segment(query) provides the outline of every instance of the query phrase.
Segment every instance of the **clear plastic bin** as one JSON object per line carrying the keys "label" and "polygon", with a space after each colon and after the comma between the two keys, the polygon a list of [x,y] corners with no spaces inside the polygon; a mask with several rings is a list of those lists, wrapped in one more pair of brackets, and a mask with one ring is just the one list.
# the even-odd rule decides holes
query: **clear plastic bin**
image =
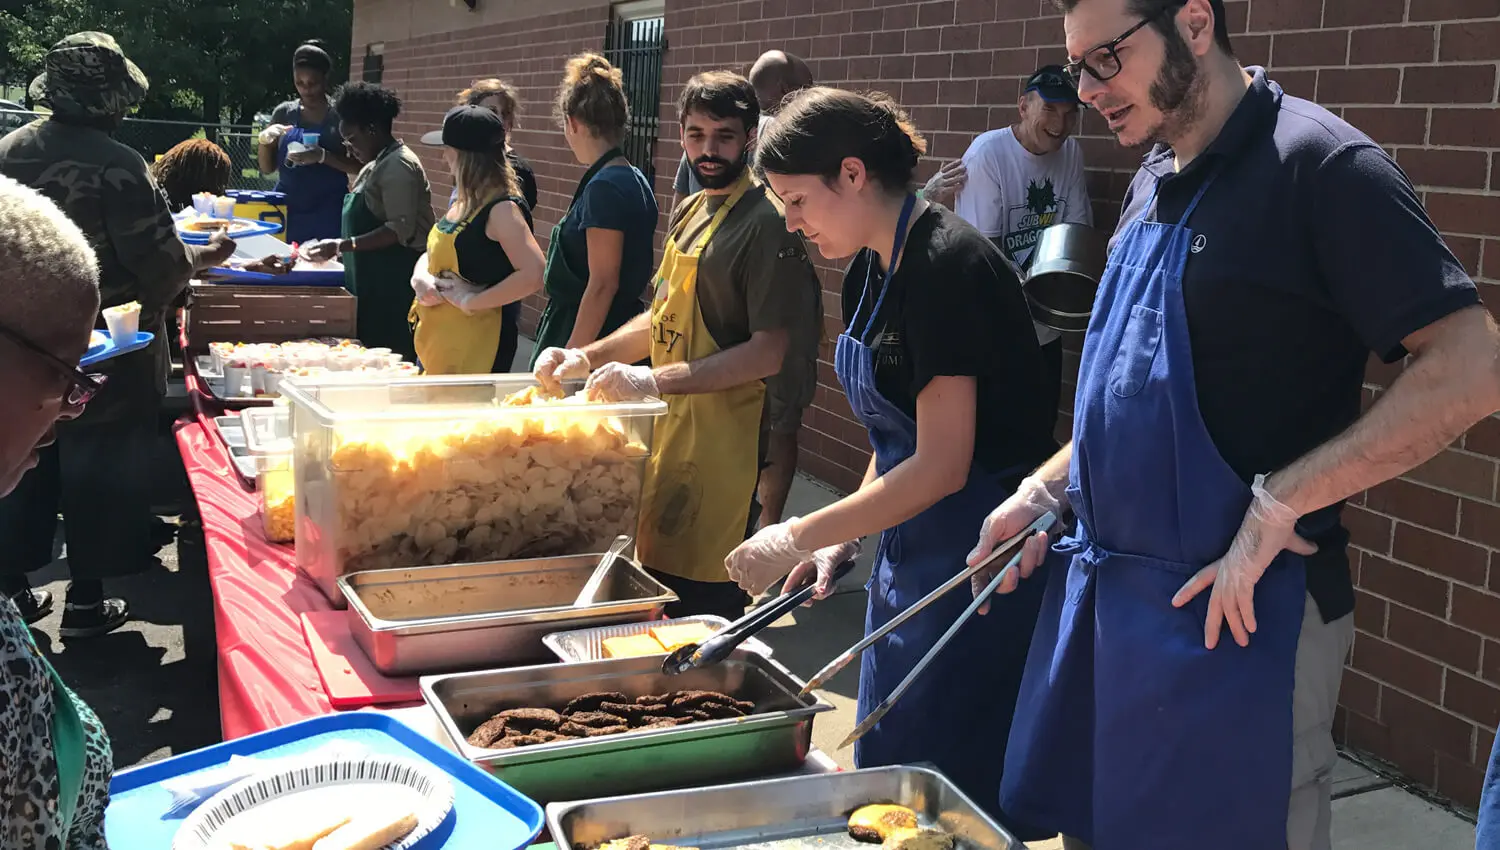
{"label": "clear plastic bin", "polygon": [[531,406],[505,406],[506,397],[536,384],[529,374],[397,378],[357,382],[331,378],[296,378],[283,383],[283,396],[291,403],[298,563],[336,606],[344,607],[336,582],[341,575],[364,570],[573,555],[605,551],[618,534],[635,534],[644,467],[651,450],[655,419],[667,410],[657,399],[625,404],[550,403]]}

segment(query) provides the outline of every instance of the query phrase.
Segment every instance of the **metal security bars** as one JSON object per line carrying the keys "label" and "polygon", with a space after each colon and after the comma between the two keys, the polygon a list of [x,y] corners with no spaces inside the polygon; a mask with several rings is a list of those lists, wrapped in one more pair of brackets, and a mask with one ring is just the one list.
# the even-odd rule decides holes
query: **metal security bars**
{"label": "metal security bars", "polygon": [[617,18],[611,21],[606,36],[605,53],[610,62],[621,69],[630,110],[630,119],[623,150],[632,163],[640,169],[648,179],[654,181],[654,149],[659,127],[660,98],[665,47],[664,18],[659,15],[653,17]]}
{"label": "metal security bars", "polygon": [[367,45],[365,55],[363,59],[361,79],[366,82],[380,83],[383,77],[384,63],[384,43]]}

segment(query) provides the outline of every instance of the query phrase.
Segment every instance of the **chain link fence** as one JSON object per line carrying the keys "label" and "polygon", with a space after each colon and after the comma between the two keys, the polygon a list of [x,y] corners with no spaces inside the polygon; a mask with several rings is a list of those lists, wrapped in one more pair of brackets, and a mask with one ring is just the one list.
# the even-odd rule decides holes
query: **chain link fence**
{"label": "chain link fence", "polygon": [[[148,164],[179,143],[191,138],[211,138],[230,156],[233,170],[230,189],[270,190],[275,184],[275,175],[261,175],[257,165],[258,131],[251,126],[229,125],[206,126],[200,123],[128,118],[113,135],[115,139],[139,152]],[[0,108],[0,137],[43,116],[33,111]]]}

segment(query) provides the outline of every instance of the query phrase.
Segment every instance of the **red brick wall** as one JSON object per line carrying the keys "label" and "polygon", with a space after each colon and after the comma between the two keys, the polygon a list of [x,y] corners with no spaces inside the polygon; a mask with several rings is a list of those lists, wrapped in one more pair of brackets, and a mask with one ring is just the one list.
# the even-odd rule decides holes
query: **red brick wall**
{"label": "red brick wall", "polygon": [[[1496,493],[1500,421],[1490,418],[1429,464],[1357,498],[1345,514],[1354,537],[1353,559],[1359,591],[1356,646],[1345,680],[1337,731],[1341,742],[1392,761],[1413,779],[1472,807],[1500,713],[1500,501]],[[1500,41],[1500,0],[1228,0],[1229,25],[1243,62],[1267,65],[1288,92],[1320,101],[1386,145],[1417,185],[1435,221],[1494,307],[1500,300],[1500,109],[1496,96]],[[697,70],[728,66],[742,70],[764,49],[779,47],[809,59],[820,83],[889,91],[908,107],[932,146],[922,176],[961,153],[975,134],[1011,122],[1020,80],[1039,64],[1063,58],[1061,21],[1046,0],[938,0],[907,4],[857,0],[701,0],[695,3],[667,1],[668,41],[656,185],[665,212],[679,152],[673,102],[682,83]],[[606,6],[387,45],[386,76],[412,103],[404,132],[436,125],[451,93],[473,76],[498,73],[524,85],[528,109],[516,145],[536,163],[543,193],[538,230],[544,234],[566,203],[579,172],[545,114],[564,58],[579,47],[602,45]],[[866,464],[866,440],[837,387],[826,350],[817,398],[803,428],[803,469],[843,489],[855,486]],[[1099,224],[1111,226],[1140,153],[1119,148],[1089,113],[1081,137]],[[839,330],[837,264],[821,262],[830,333]],[[1371,363],[1366,396],[1375,399],[1401,370]],[[436,158],[428,159],[437,189],[447,196]]]}

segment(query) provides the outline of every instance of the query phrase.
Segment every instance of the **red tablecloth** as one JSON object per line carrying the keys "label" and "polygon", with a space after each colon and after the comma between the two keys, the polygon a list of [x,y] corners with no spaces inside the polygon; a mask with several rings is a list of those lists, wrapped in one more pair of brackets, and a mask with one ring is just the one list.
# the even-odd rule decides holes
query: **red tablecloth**
{"label": "red tablecloth", "polygon": [[174,433],[201,515],[215,615],[221,728],[226,740],[333,711],[301,629],[300,613],[332,608],[314,582],[296,568],[293,546],[270,543],[262,532],[258,495],[239,484],[226,449],[200,417],[178,422]]}

